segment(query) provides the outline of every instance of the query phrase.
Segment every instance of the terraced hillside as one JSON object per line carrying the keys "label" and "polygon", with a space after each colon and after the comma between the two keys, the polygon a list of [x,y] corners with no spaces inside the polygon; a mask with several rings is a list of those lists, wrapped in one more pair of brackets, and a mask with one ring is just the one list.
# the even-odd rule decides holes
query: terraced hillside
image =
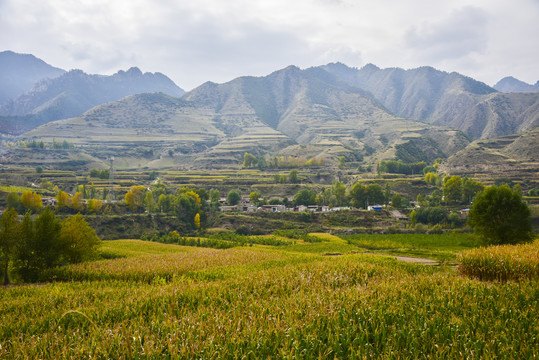
{"label": "terraced hillside", "polygon": [[441,165],[440,170],[453,174],[477,175],[486,174],[491,178],[500,177],[512,177],[516,179],[524,177],[539,180],[539,128],[534,129],[520,134],[501,137],[493,139],[484,139],[475,141],[451,157]]}
{"label": "terraced hillside", "polygon": [[162,168],[179,166],[194,167],[228,166],[240,163],[246,150],[258,156],[292,155],[308,158],[323,158],[333,163],[341,155],[352,161],[367,161],[373,164],[381,159],[394,158],[397,154],[396,145],[402,145],[413,150],[412,161],[446,157],[463,148],[469,140],[460,132],[393,116],[366,91],[352,87],[325,71],[318,69],[301,70],[295,67],[289,67],[264,77],[243,77],[224,84],[206,83],[179,99],[161,94],[138,95],[92,109],[80,117],[47,124],[25,134],[25,138],[47,141],[67,139],[95,156],[102,158],[114,156],[124,160],[126,167],[143,166]]}

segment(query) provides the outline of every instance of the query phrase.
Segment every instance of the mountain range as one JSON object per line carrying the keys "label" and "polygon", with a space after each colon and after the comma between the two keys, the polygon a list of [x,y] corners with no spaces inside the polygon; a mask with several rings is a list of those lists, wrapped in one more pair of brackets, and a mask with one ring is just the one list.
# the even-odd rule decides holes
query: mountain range
{"label": "mountain range", "polygon": [[183,95],[184,91],[166,76],[160,73],[142,73],[138,68],[134,67],[126,71],[119,71],[111,76],[95,75],[90,75],[78,70],[55,72],[51,69],[60,70],[51,67],[35,57],[4,52],[0,54],[0,63],[6,63],[6,67],[3,72],[12,74],[12,82],[16,84],[16,77],[18,73],[25,74],[24,68],[14,60],[9,62],[3,60],[14,58],[26,60],[28,69],[40,69],[33,72],[38,80],[31,89],[22,94],[8,100],[0,105],[0,131],[15,133],[21,133],[42,124],[57,120],[78,116],[95,106],[118,100],[127,96],[140,93],[163,92],[176,97]]}
{"label": "mountain range", "polygon": [[448,73],[429,67],[406,70],[398,68],[382,69],[370,64],[360,69],[351,68],[339,62],[303,70],[290,66],[262,77],[244,76],[222,84],[207,82],[186,94],[162,74],[143,74],[136,68],[110,76],[88,75],[78,70],[67,72],[53,79],[42,80],[30,91],[4,104],[1,108],[0,127],[4,132],[21,133],[23,138],[48,141],[65,139],[86,150],[94,163],[113,155],[126,167],[145,165],[151,168],[176,167],[213,167],[237,164],[246,151],[258,155],[334,159],[344,155],[350,161],[374,163],[384,159],[400,159],[407,162],[433,160],[438,157],[446,158],[465,148],[471,140],[509,135],[535,129],[539,123],[539,93],[504,93],[473,79],[457,73]]}

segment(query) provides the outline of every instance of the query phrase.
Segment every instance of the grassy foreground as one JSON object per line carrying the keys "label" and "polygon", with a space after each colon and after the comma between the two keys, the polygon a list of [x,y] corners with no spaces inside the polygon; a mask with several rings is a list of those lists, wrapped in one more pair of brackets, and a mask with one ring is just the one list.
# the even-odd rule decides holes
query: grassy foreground
{"label": "grassy foreground", "polygon": [[[538,278],[516,282],[483,282],[458,275],[453,268],[414,265],[379,256],[350,253],[357,246],[327,235],[327,242],[298,244],[282,247],[253,246],[222,250],[183,247],[129,240],[105,242],[103,250],[111,259],[67,267],[50,274],[62,281],[36,286],[15,286],[1,289],[0,358],[244,358],[456,358],[535,358],[539,352]],[[346,253],[341,256],[324,256],[326,253]]]}

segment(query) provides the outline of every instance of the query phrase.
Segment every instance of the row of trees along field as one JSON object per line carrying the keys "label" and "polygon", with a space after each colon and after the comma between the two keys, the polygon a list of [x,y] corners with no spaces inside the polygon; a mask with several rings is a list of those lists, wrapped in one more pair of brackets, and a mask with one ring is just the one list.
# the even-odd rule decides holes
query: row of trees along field
{"label": "row of trees along field", "polygon": [[0,252],[4,277],[4,284],[9,284],[9,269],[12,268],[14,273],[24,281],[38,281],[41,272],[46,269],[72,263],[77,263],[97,257],[97,248],[100,240],[94,231],[80,214],[70,216],[62,221],[56,218],[55,212],[48,207],[34,218],[29,211],[21,218],[15,209],[7,209],[0,218]]}
{"label": "row of trees along field", "polygon": [[[182,187],[175,191],[159,182],[149,187],[138,185],[132,186],[125,195],[123,201],[110,203],[94,198],[96,194],[94,187],[90,186],[89,190],[83,185],[78,186],[78,191],[73,195],[58,189],[56,197],[56,211],[67,214],[72,214],[80,212],[88,214],[105,214],[140,213],[145,212],[175,214],[180,220],[193,227],[198,227],[205,224],[207,211],[217,211],[220,206],[221,194],[217,189],[211,189]],[[392,192],[388,182],[384,187],[377,183],[364,184],[358,181],[348,189],[343,182],[336,181],[332,186],[324,188],[318,192],[308,187],[299,190],[290,201],[286,198],[268,200],[255,191],[249,194],[250,202],[258,206],[282,204],[287,206],[310,205],[321,205],[333,207],[349,206],[366,209],[370,205],[380,204],[391,205],[396,208],[409,207],[409,199],[398,193]],[[419,195],[416,200],[421,207],[441,205],[443,197],[448,204],[469,203],[473,197],[483,189],[483,185],[471,179],[462,179],[458,175],[444,178],[443,194],[436,188],[430,196]],[[29,190],[19,195],[12,192],[7,196],[7,207],[15,209],[20,213],[27,211],[37,212],[44,206],[40,195]],[[236,190],[230,190],[227,195],[228,205],[237,205],[241,199],[241,193]],[[293,169],[289,176],[294,183],[297,178],[297,170]]]}

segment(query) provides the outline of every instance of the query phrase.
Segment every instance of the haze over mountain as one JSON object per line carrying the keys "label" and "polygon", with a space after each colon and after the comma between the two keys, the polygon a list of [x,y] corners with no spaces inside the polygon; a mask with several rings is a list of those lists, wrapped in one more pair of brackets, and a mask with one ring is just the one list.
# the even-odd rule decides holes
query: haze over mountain
{"label": "haze over mountain", "polygon": [[474,139],[503,136],[531,129],[539,124],[539,94],[507,94],[501,93],[483,83],[457,73],[449,73],[437,70],[431,67],[424,67],[408,70],[397,68],[381,69],[371,64],[359,69],[351,68],[339,63],[333,63],[320,67],[350,84],[371,92],[384,106],[397,115],[436,125],[447,126],[461,130]]}
{"label": "haze over mountain", "polygon": [[23,131],[51,121],[68,118],[80,115],[95,106],[120,99],[129,95],[143,93],[162,92],[178,97],[185,92],[167,77],[160,73],[142,73],[138,68],[134,67],[126,71],[120,71],[113,75],[109,76],[87,74],[80,70],[72,70],[56,78],[41,80],[29,91],[15,99],[7,102],[0,107],[0,122],[5,130],[18,131]]}
{"label": "haze over mountain", "polygon": [[505,93],[514,92],[539,92],[539,80],[533,85],[527,83],[510,76],[504,78],[497,82],[494,86],[495,89],[501,92],[507,92]]}
{"label": "haze over mountain", "polygon": [[13,99],[32,89],[35,83],[46,78],[55,78],[66,72],[63,70],[50,65],[30,54],[18,54],[11,51],[4,51],[0,53],[0,105],[11,99]]}

